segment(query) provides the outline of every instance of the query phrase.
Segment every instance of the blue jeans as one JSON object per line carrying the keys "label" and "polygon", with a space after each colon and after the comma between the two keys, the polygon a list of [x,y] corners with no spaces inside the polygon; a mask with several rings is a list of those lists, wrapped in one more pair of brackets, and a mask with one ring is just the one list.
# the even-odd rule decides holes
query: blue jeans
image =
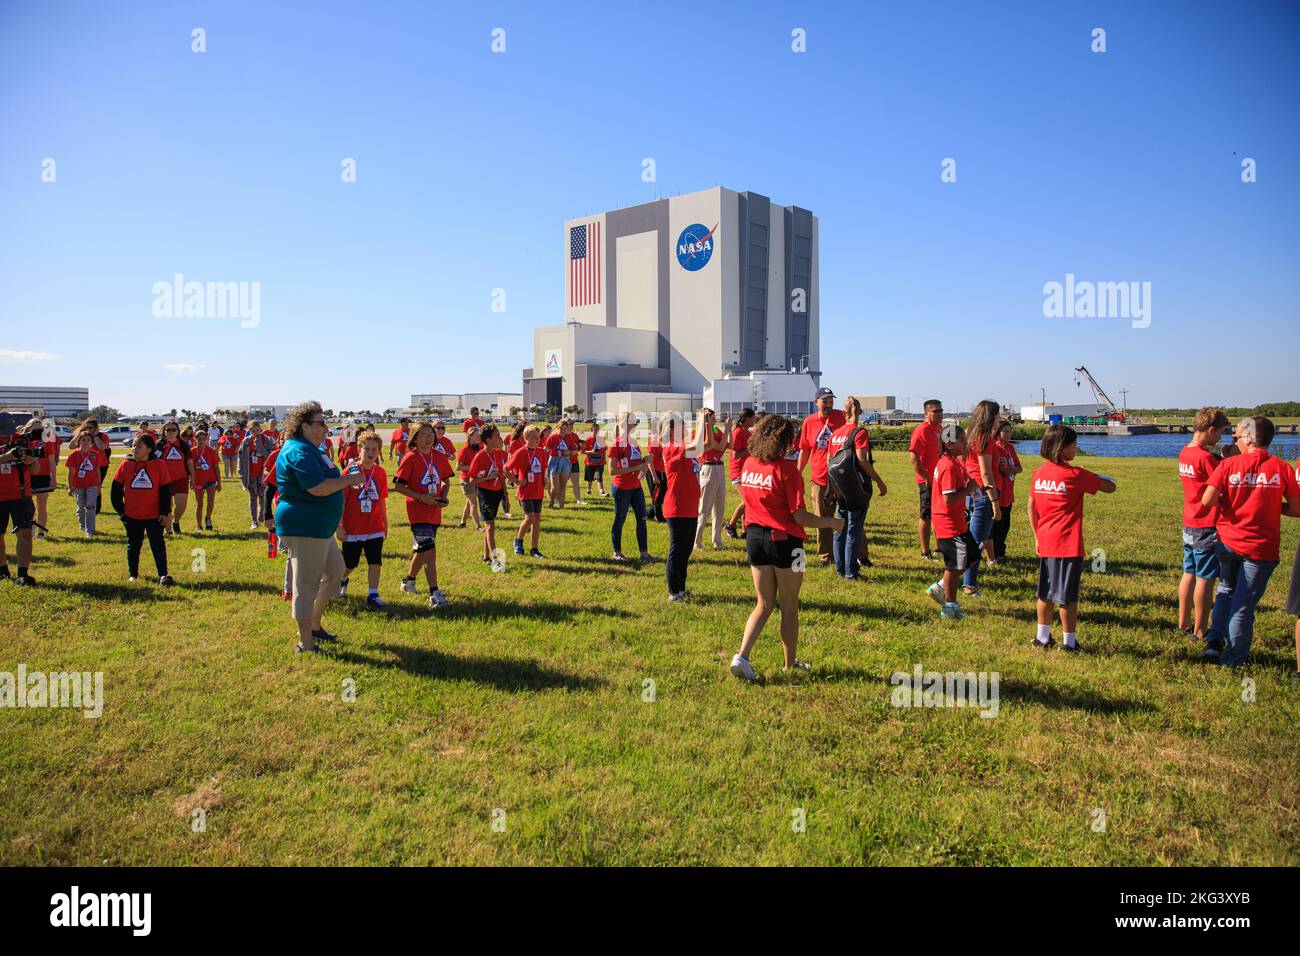
{"label": "blue jeans", "polygon": [[636,536],[639,549],[642,553],[648,551],[648,542],[645,495],[643,489],[639,486],[635,489],[613,488],[615,514],[612,529],[612,541],[614,553],[621,553],[622,531],[627,512],[630,506],[636,518]]}
{"label": "blue jeans", "polygon": [[1217,545],[1220,572],[1209,631],[1206,636],[1206,647],[1220,650],[1219,663],[1226,665],[1242,663],[1246,660],[1252,643],[1255,610],[1265,591],[1270,578],[1279,561],[1259,561],[1245,558],[1235,553],[1220,541]]}
{"label": "blue jeans", "polygon": [[[982,491],[968,498],[969,528],[971,536],[981,548],[984,542],[991,539],[993,530],[992,503],[987,494]],[[978,557],[972,562],[963,575],[963,586],[974,588],[978,587],[978,569],[981,561]]]}
{"label": "blue jeans", "polygon": [[833,559],[836,572],[840,576],[853,577],[858,576],[860,565],[859,556],[864,529],[866,509],[848,510],[841,506],[837,506],[836,515],[845,521],[844,529],[834,533],[832,544]]}

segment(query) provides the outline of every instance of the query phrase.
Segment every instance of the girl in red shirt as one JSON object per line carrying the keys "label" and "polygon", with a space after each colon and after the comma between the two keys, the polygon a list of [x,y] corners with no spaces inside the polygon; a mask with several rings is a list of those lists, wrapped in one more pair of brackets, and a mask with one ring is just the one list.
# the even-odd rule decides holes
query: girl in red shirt
{"label": "girl in red shirt", "polygon": [[406,506],[413,542],[410,566],[400,585],[402,592],[416,594],[416,580],[422,568],[429,590],[429,606],[438,609],[448,602],[438,584],[437,569],[436,536],[441,523],[443,509],[449,504],[449,480],[453,472],[449,460],[436,447],[436,431],[429,422],[420,422],[412,432],[410,449],[400,463],[395,477],[393,491],[407,498]]}
{"label": "girl in red shirt", "polygon": [[1051,625],[1054,613],[1058,607],[1063,631],[1063,650],[1077,652],[1077,606],[1084,551],[1082,531],[1085,494],[1113,493],[1116,489],[1115,481],[1070,464],[1077,453],[1077,433],[1066,425],[1051,425],[1044,434],[1040,448],[1044,464],[1033,473],[1028,499],[1028,514],[1040,559],[1035,646],[1046,649],[1052,646]]}
{"label": "girl in red shirt", "polygon": [[387,530],[386,508],[388,495],[387,474],[378,461],[383,451],[383,439],[372,430],[359,433],[360,455],[352,467],[364,477],[361,485],[345,489],[344,509],[338,533],[346,572],[340,583],[339,596],[345,599],[351,572],[359,565],[362,554],[366,556],[368,584],[366,608],[377,609],[385,606],[379,596],[379,584],[382,567],[382,553]]}
{"label": "girl in red shirt", "polygon": [[221,490],[221,474],[219,468],[219,455],[210,445],[207,429],[199,429],[194,435],[195,445],[192,455],[192,483],[196,499],[196,531],[213,530],[212,515],[216,493]]}
{"label": "girl in red shirt", "polygon": [[523,539],[526,532],[531,532],[531,547],[529,555],[534,558],[544,558],[538,548],[540,531],[541,510],[549,453],[540,444],[541,429],[535,425],[524,428],[520,437],[521,444],[509,455],[506,467],[517,488],[517,497],[523,511],[523,518],[514,542],[514,554],[524,555]]}
{"label": "girl in red shirt", "polygon": [[460,483],[466,499],[459,526],[465,528],[470,515],[472,515],[477,530],[482,531],[483,526],[479,509],[478,497],[469,479],[469,469],[476,457],[482,449],[481,431],[476,426],[468,430],[466,443],[459,452],[456,459],[458,468]]}
{"label": "girl in red shirt", "polygon": [[1006,557],[1006,544],[1011,522],[1012,506],[1014,502],[1014,477],[1022,472],[1023,468],[1011,438],[1012,426],[1007,422],[1000,422],[995,449],[994,471],[999,493],[999,503],[1001,510],[1001,518],[993,525],[993,553],[997,563],[1001,563]]}
{"label": "girl in red shirt", "polygon": [[227,427],[217,443],[223,465],[224,477],[233,478],[237,476],[237,466],[240,441],[236,436],[236,429]]}
{"label": "girl in red shirt", "polygon": [[448,459],[448,463],[456,461],[457,455],[454,443],[446,434],[446,424],[439,419],[432,422],[436,437],[434,449],[441,452]]}
{"label": "girl in red shirt", "polygon": [[[731,433],[731,454],[729,474],[730,484],[738,487],[743,466],[747,453],[748,443],[756,416],[752,408],[746,407],[741,412],[736,426]],[[734,539],[739,537],[738,526],[743,519],[744,511],[743,497],[737,505],[730,520],[725,527],[728,536]]]}
{"label": "girl in red shirt", "polygon": [[495,424],[487,424],[479,431],[483,446],[475,456],[469,467],[469,482],[478,495],[478,508],[483,521],[484,562],[492,564],[494,572],[504,570],[504,563],[497,554],[495,539],[495,529],[496,517],[504,496],[506,469],[506,454],[502,448],[502,438]]}
{"label": "girl in red shirt", "polygon": [[584,477],[588,496],[592,494],[592,487],[593,480],[599,491],[599,497],[607,497],[603,482],[605,458],[605,444],[600,434],[600,427],[598,423],[592,423],[590,435],[582,444],[585,455]]}
{"label": "girl in red shirt", "polygon": [[181,439],[179,424],[173,420],[164,423],[162,439],[155,449],[155,457],[164,462],[171,482],[173,510],[164,532],[168,537],[180,534],[180,522],[187,505],[189,488],[193,479],[193,466],[190,446]]}
{"label": "girl in red shirt", "polygon": [[697,544],[696,539],[700,511],[701,461],[706,448],[706,439],[711,433],[711,422],[706,412],[702,409],[698,415],[693,438],[689,444],[673,436],[674,418],[668,415],[660,422],[660,446],[663,450],[666,485],[661,510],[668,523],[669,544],[665,565],[669,602],[681,602],[687,598],[686,582],[689,559]]}
{"label": "girl in red shirt", "polygon": [[803,496],[803,478],[797,463],[786,457],[800,435],[794,423],[782,415],[771,414],[759,419],[750,437],[747,457],[741,472],[740,491],[746,506],[746,544],[757,603],[749,616],[739,652],[733,657],[730,668],[733,675],[752,682],[758,678],[749,657],[779,597],[785,670],[809,671],[809,665],[797,659],[799,595],[806,567],[806,526],[841,531],[845,522],[837,516],[820,517],[807,511]]}
{"label": "girl in red shirt", "polygon": [[73,449],[66,462],[69,478],[69,494],[76,499],[79,527],[87,538],[95,536],[96,518],[99,489],[99,471],[106,461],[102,452],[95,445],[94,436],[90,431],[80,430],[74,437],[72,443]]}
{"label": "girl in red shirt", "polygon": [[161,586],[173,585],[174,581],[168,573],[166,547],[163,530],[169,519],[171,510],[171,480],[166,464],[153,456],[155,442],[151,436],[142,432],[135,437],[132,457],[122,462],[115,474],[111,488],[111,504],[125,525],[127,537],[127,558],[130,581],[134,583],[138,577],[140,554],[143,541],[147,535]]}
{"label": "girl in red shirt", "polygon": [[633,512],[636,522],[636,536],[642,562],[655,560],[648,550],[648,538],[645,495],[641,485],[641,476],[650,468],[648,456],[644,455],[633,433],[638,423],[635,413],[621,412],[616,426],[614,442],[610,450],[610,472],[612,480],[615,511],[611,534],[613,549],[613,560],[620,562],[627,560],[621,549],[622,531],[628,510]]}

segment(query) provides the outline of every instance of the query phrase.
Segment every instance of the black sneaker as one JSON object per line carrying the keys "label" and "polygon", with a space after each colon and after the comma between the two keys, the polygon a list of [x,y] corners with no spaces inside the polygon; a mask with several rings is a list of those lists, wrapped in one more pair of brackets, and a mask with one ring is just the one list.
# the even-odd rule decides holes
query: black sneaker
{"label": "black sneaker", "polygon": [[328,632],[323,628],[312,630],[312,636],[316,641],[329,640],[334,640],[338,637],[334,634]]}
{"label": "black sneaker", "polygon": [[175,584],[174,579],[169,575],[164,575],[159,578],[158,583],[163,586],[171,586]]}
{"label": "black sneaker", "polygon": [[1033,646],[1041,650],[1050,650],[1056,643],[1053,638],[1050,637],[1046,643],[1042,642],[1035,638],[1032,641]]}
{"label": "black sneaker", "polygon": [[11,577],[9,569],[6,564],[0,564],[0,580],[6,580]]}
{"label": "black sneaker", "polygon": [[536,559],[544,559],[545,556],[537,549],[535,548],[530,550],[529,556]]}
{"label": "black sneaker", "polygon": [[1081,646],[1076,640],[1075,644],[1072,646],[1062,643],[1061,650],[1070,653],[1081,653],[1083,650]]}
{"label": "black sneaker", "polygon": [[17,586],[35,586],[36,582],[34,578],[29,574],[20,574],[14,579]]}
{"label": "black sneaker", "polygon": [[738,539],[739,536],[735,525],[729,523],[724,526],[727,535],[733,539]]}
{"label": "black sneaker", "polygon": [[923,560],[932,561],[936,559],[935,554],[931,551],[923,551],[920,556]]}
{"label": "black sneaker", "polygon": [[213,524],[210,518],[205,520],[205,529],[209,531],[213,531]]}

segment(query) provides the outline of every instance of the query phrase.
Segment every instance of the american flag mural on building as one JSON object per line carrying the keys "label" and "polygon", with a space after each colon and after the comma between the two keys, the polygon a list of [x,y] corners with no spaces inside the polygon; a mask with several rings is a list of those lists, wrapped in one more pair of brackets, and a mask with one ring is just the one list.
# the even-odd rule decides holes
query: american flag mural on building
{"label": "american flag mural on building", "polygon": [[569,297],[569,306],[583,306],[599,304],[601,300],[600,255],[600,221],[571,227],[569,239],[570,250]]}

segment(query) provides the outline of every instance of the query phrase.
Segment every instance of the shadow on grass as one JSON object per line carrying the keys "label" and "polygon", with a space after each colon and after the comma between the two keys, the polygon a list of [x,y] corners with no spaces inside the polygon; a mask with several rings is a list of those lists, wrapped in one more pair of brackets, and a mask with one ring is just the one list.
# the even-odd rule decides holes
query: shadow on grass
{"label": "shadow on grass", "polygon": [[1108,697],[1090,689],[1067,689],[1035,684],[1014,678],[1010,679],[1004,677],[1000,682],[999,695],[1003,703],[1010,701],[1040,705],[1056,709],[1068,709],[1107,714],[1123,714],[1152,712],[1158,710],[1156,706],[1147,702],[1130,698]]}
{"label": "shadow on grass", "polygon": [[183,600],[182,596],[176,593],[177,588],[169,588],[153,583],[129,584],[124,576],[120,584],[113,584],[94,582],[74,582],[42,581],[37,585],[36,594],[43,590],[69,592],[91,599],[127,602],[143,602],[174,601]]}
{"label": "shadow on grass", "polygon": [[606,684],[598,678],[585,677],[543,666],[531,661],[502,658],[471,657],[463,658],[432,649],[384,643],[378,649],[394,656],[388,659],[332,647],[329,656],[336,659],[379,668],[397,668],[413,675],[442,680],[466,680],[508,691],[535,691],[561,689],[579,691],[592,691]]}
{"label": "shadow on grass", "polygon": [[[622,614],[617,608],[580,602],[575,604],[545,601],[522,601],[512,598],[480,597],[457,597],[453,596],[445,606],[435,609],[423,603],[416,604],[392,602],[377,610],[367,610],[363,598],[353,597],[331,603],[326,613],[343,613],[358,617],[372,616],[400,620],[425,619],[432,624],[440,621],[514,619],[522,618],[550,623],[563,623],[587,614],[610,617]],[[267,586],[275,593],[279,593],[278,588]]]}

